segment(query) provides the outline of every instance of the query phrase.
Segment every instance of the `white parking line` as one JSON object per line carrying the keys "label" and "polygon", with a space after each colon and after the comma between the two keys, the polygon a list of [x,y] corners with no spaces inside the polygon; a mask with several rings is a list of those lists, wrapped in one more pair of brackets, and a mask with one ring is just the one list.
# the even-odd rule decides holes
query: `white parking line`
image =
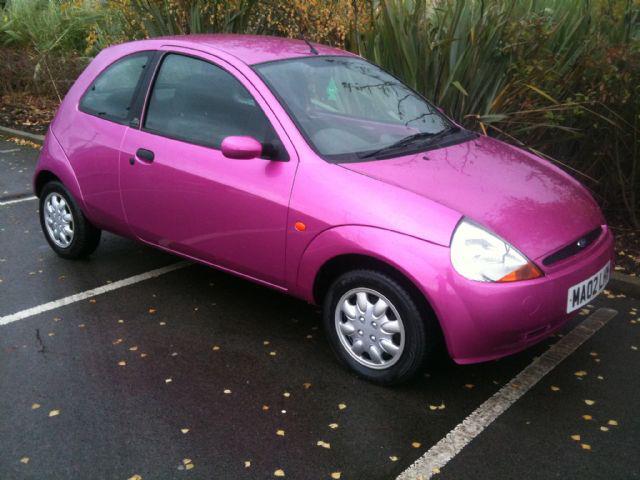
{"label": "white parking line", "polygon": [[523,370],[507,384],[481,405],[462,422],[431,448],[412,465],[398,476],[396,480],[428,480],[451,460],[468,444],[547,374],[572,353],[619,312],[612,309],[602,308],[592,314]]}
{"label": "white parking line", "polygon": [[156,269],[95,288],[37,306],[8,315],[0,317],[0,326],[24,319],[48,311],[102,294],[149,279],[157,277],[165,274],[188,266],[192,264],[191,262],[182,261],[160,268]]}
{"label": "white parking line", "polygon": [[28,201],[35,200],[38,198],[35,196],[29,196],[27,197],[20,198],[4,201],[0,201],[0,206],[4,206],[13,204]]}

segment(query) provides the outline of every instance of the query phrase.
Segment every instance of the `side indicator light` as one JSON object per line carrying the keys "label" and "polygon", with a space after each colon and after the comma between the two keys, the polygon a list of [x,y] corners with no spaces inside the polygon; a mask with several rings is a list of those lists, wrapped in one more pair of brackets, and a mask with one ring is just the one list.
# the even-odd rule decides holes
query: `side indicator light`
{"label": "side indicator light", "polygon": [[511,282],[523,280],[528,280],[537,278],[542,276],[542,272],[534,265],[531,263],[529,263],[512,272],[499,279],[498,282]]}
{"label": "side indicator light", "polygon": [[306,225],[302,222],[296,222],[294,225],[295,230],[301,232],[305,231],[306,229]]}

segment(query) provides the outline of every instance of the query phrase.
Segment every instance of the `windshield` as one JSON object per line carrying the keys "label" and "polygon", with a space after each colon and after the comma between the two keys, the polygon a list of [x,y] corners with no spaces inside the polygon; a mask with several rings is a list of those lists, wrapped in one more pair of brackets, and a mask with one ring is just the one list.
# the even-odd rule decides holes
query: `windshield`
{"label": "windshield", "polygon": [[346,161],[363,158],[389,148],[407,151],[417,146],[414,142],[399,142],[408,138],[418,139],[444,133],[452,127],[451,123],[432,106],[408,87],[376,66],[356,57],[319,56],[301,58],[258,64],[254,68],[279,99],[313,148],[326,159],[332,161]]}

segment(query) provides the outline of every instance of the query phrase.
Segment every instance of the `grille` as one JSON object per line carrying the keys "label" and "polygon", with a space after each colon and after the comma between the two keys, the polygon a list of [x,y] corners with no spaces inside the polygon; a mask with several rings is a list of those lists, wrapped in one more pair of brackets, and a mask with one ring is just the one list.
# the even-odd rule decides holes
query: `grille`
{"label": "grille", "polygon": [[598,227],[579,238],[568,245],[545,258],[542,263],[546,266],[549,266],[555,263],[570,257],[584,250],[596,240],[600,235],[602,231],[602,227]]}

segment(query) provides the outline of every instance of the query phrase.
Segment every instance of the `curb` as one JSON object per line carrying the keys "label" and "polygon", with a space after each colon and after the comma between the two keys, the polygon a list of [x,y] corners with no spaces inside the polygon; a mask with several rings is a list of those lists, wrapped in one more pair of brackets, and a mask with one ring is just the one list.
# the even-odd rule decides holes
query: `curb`
{"label": "curb", "polygon": [[640,298],[640,278],[631,276],[617,272],[612,272],[612,274],[607,288],[614,291],[636,298]]}
{"label": "curb", "polygon": [[10,128],[6,127],[0,126],[0,133],[13,136],[18,137],[32,141],[38,143],[43,143],[44,139],[44,136]]}

